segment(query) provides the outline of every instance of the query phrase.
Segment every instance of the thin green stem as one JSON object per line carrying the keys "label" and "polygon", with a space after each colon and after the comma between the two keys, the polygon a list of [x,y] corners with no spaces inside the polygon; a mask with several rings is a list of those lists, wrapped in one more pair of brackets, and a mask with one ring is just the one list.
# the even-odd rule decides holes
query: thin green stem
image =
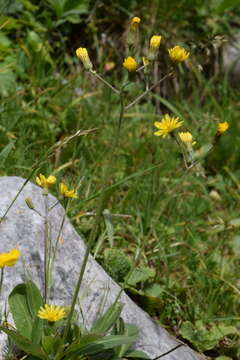
{"label": "thin green stem", "polygon": [[49,259],[49,233],[48,214],[48,206],[47,195],[44,195],[45,214],[44,225],[44,300],[45,304],[47,303],[48,295],[48,279]]}
{"label": "thin green stem", "polygon": [[3,283],[4,273],[4,267],[1,268],[0,283],[0,297],[1,295]]}
{"label": "thin green stem", "polygon": [[96,77],[96,78],[102,82],[107,86],[112,89],[115,93],[119,95],[120,93],[120,91],[113,86],[107,81],[98,74],[97,75],[96,71],[90,70],[90,73]]}
{"label": "thin green stem", "polygon": [[168,78],[168,77],[173,76],[173,74],[175,73],[171,72],[167,74],[157,82],[150,87],[133,101],[125,107],[124,111],[126,111],[128,110],[139,101],[150,92],[162,82]]}

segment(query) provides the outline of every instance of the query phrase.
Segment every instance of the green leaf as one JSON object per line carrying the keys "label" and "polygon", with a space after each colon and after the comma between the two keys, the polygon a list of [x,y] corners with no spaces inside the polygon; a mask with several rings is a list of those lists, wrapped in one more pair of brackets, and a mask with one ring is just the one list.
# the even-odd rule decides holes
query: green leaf
{"label": "green leaf", "polygon": [[219,342],[223,338],[228,335],[237,333],[237,329],[232,326],[227,326],[221,323],[217,325],[215,324],[207,327],[202,321],[197,321],[195,325],[186,320],[181,327],[179,332],[181,336],[191,342],[195,346],[197,350],[202,352],[213,349]]}
{"label": "green leaf", "polygon": [[29,310],[27,299],[27,295],[26,286],[25,284],[19,284],[14,288],[10,294],[8,299],[10,310],[12,314],[16,327],[20,334],[28,338],[29,339],[31,339],[32,335],[33,319]]}
{"label": "green leaf", "polygon": [[123,344],[131,344],[136,340],[136,336],[111,335],[109,336],[105,336],[98,340],[92,341],[91,340],[89,344],[75,344],[68,348],[64,355],[74,355],[72,354],[79,355],[93,355],[101,352],[105,350],[112,349]]}
{"label": "green leaf", "polygon": [[6,333],[12,340],[16,346],[24,351],[28,354],[30,354],[39,358],[43,360],[47,360],[47,356],[44,353],[40,346],[36,344],[33,344],[30,340],[25,337],[21,335],[17,332],[4,327],[0,326],[0,331],[2,331]]}
{"label": "green leaf", "polygon": [[[0,153],[0,165],[3,166],[4,166],[4,164],[10,153],[14,147],[15,141],[10,141],[3,149]],[[0,74],[0,78],[1,80],[1,76]]]}
{"label": "green leaf", "polygon": [[38,311],[43,304],[43,299],[39,290],[35,283],[31,281],[28,281],[24,284],[26,284],[27,300],[30,312],[31,312],[32,317],[34,317],[37,315]]}
{"label": "green leaf", "polygon": [[137,350],[133,351],[126,353],[124,357],[127,358],[132,358],[136,359],[134,358],[141,359],[150,359],[150,357],[148,355],[141,351]]}
{"label": "green leaf", "polygon": [[[137,339],[138,334],[138,330],[136,326],[132,324],[130,324],[124,323],[124,326],[122,335],[129,336],[134,338],[135,336],[135,340],[133,340],[134,343]],[[132,344],[122,344],[119,348],[117,352],[117,354],[120,358],[125,357],[125,355],[127,351]]]}
{"label": "green leaf", "polygon": [[31,338],[33,343],[40,344],[41,338],[42,340],[43,330],[43,320],[37,317],[36,317],[33,323]]}
{"label": "green leaf", "polygon": [[123,306],[123,304],[116,303],[118,304],[112,304],[109,308],[105,313],[105,314],[98,319],[93,325],[90,332],[103,334],[105,333],[114,325],[120,316]]}
{"label": "green leaf", "polygon": [[128,280],[128,285],[133,286],[137,286],[135,285],[139,282],[143,282],[155,276],[155,270],[147,267],[143,267],[141,268],[135,268],[130,276]]}

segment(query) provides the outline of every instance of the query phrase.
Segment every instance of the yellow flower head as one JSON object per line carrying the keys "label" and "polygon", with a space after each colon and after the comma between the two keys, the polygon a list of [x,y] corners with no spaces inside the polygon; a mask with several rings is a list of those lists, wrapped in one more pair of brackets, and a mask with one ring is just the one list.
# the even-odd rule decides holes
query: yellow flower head
{"label": "yellow flower head", "polygon": [[130,29],[133,30],[137,30],[140,24],[141,20],[139,17],[133,17],[131,20],[130,25]]}
{"label": "yellow flower head", "polygon": [[60,183],[59,186],[59,190],[61,194],[62,195],[67,198],[77,198],[77,194],[76,194],[75,190],[72,190],[68,189],[68,188],[64,183]]}
{"label": "yellow flower head", "polygon": [[228,130],[229,126],[229,123],[227,122],[223,122],[218,124],[218,127],[217,131],[219,135],[223,133]]}
{"label": "yellow flower head", "polygon": [[191,133],[189,132],[179,132],[178,135],[181,141],[186,145],[192,145],[194,144],[193,139],[193,137]]}
{"label": "yellow flower head", "polygon": [[81,47],[77,49],[76,52],[77,57],[81,60],[83,64],[85,69],[87,70],[91,70],[93,67],[92,63],[89,57],[88,52],[86,48],[81,48]]}
{"label": "yellow flower head", "polygon": [[45,306],[40,308],[37,315],[39,318],[48,320],[50,322],[55,322],[67,316],[63,307],[45,304]]}
{"label": "yellow flower head", "polygon": [[137,64],[134,58],[130,57],[129,57],[125,58],[125,59],[122,65],[123,65],[123,67],[127,69],[130,72],[135,72],[137,68]]}
{"label": "yellow flower head", "polygon": [[169,134],[171,133],[177,128],[181,127],[183,123],[183,121],[179,121],[179,119],[177,116],[176,118],[174,117],[171,118],[167,113],[161,120],[160,122],[155,122],[154,124],[159,130],[154,133],[154,135],[158,136],[162,136],[164,138]]}
{"label": "yellow flower head", "polygon": [[168,49],[170,59],[175,63],[182,62],[189,58],[190,53],[188,52],[183,48],[177,45],[170,49]]}
{"label": "yellow flower head", "polygon": [[56,177],[51,175],[50,176],[46,178],[44,175],[40,174],[38,174],[40,175],[36,177],[36,183],[41,187],[45,189],[48,189],[48,187],[54,184],[55,184],[56,180]]}
{"label": "yellow flower head", "polygon": [[1,253],[0,256],[0,268],[7,267],[15,265],[15,264],[18,259],[20,255],[20,253],[18,249],[12,249],[10,252],[6,253]]}
{"label": "yellow flower head", "polygon": [[150,42],[150,49],[155,50],[157,50],[159,48],[161,41],[161,39],[162,37],[158,35],[155,35],[151,37]]}

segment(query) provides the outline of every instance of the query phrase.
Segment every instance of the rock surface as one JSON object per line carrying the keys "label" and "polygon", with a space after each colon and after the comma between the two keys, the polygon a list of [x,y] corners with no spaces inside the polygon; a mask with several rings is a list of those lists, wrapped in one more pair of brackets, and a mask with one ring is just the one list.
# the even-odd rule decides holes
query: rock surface
{"label": "rock surface", "polygon": [[229,77],[230,83],[234,86],[239,86],[240,76],[240,33],[236,33],[234,38],[229,41],[223,49],[223,66],[224,72],[228,74],[228,79]]}
{"label": "rock surface", "polygon": [[[28,182],[9,211],[6,218],[0,225],[1,237],[0,252],[5,252],[17,247],[21,253],[21,258],[14,267],[6,268],[4,282],[1,305],[4,306],[4,301],[13,287],[24,280],[27,273],[40,287],[43,282],[43,249],[44,229],[43,218],[28,208],[25,202],[25,198],[30,197],[38,211],[44,214],[44,198],[42,194],[42,189],[32,183]],[[84,257],[85,247],[84,243],[70,222],[66,220],[63,229],[56,262],[53,291],[54,304],[69,305],[81,263]],[[119,290],[119,286],[111,279],[94,259],[90,257],[84,278],[83,286],[80,292],[81,320],[88,326],[93,322],[103,306],[108,307],[114,300]],[[122,314],[123,319],[127,322],[136,324],[140,330],[139,339],[135,347],[144,351],[152,358],[159,356],[175,347],[179,342],[158,325],[124,293],[120,300],[125,304]],[[0,177],[0,187],[1,191],[0,202],[0,217],[4,213],[24,182],[24,179],[16,177]],[[184,345],[164,357],[164,360],[199,360],[206,358],[192,350],[188,346]],[[51,232],[52,239],[56,239],[64,212],[63,207],[59,204],[50,212]],[[56,204],[56,199],[49,194],[48,199],[49,206]],[[4,335],[0,334],[0,350],[2,351],[5,340]]]}

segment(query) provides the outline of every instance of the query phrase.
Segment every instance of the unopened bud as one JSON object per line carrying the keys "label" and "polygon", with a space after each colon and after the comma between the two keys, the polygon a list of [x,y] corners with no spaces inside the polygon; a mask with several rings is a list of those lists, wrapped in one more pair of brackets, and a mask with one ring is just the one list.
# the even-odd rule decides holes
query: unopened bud
{"label": "unopened bud", "polygon": [[32,210],[34,209],[34,205],[31,198],[25,198],[25,201],[28,207]]}

